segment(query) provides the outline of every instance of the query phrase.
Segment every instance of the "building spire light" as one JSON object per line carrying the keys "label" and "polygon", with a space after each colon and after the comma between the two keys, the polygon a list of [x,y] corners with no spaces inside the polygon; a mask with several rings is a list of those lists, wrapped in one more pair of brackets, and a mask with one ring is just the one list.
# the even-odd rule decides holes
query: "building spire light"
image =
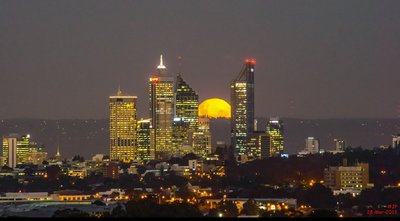
{"label": "building spire light", "polygon": [[57,151],[56,155],[57,157],[61,156],[59,149],[59,144],[57,147]]}
{"label": "building spire light", "polygon": [[163,63],[163,56],[161,53],[160,58],[160,65],[156,68],[159,69],[166,69],[166,67]]}
{"label": "building spire light", "polygon": [[122,90],[121,92],[120,84],[118,87],[117,96],[121,96],[122,94]]}

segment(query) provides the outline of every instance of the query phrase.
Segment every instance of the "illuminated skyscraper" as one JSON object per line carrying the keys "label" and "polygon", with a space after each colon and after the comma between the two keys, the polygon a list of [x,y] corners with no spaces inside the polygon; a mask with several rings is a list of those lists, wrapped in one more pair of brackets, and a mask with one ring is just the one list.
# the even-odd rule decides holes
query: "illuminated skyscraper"
{"label": "illuminated skyscraper", "polygon": [[151,125],[151,119],[142,119],[138,121],[137,128],[137,149],[138,159],[143,160],[151,160],[155,159],[155,152],[154,145],[151,141],[153,140],[151,139],[154,135],[154,131]]}
{"label": "illuminated skyscraper", "polygon": [[236,79],[232,80],[230,85],[231,91],[231,145],[233,146],[234,152],[235,157],[246,153],[247,145],[248,140],[250,135],[254,130],[254,66],[256,62],[254,59],[246,59],[245,63],[242,69]]}
{"label": "illuminated skyscraper", "polygon": [[198,128],[198,108],[199,106],[198,95],[183,79],[179,73],[176,80],[175,93],[175,115],[173,125],[173,143],[174,149],[181,149],[184,145],[188,145],[188,130]]}
{"label": "illuminated skyscraper", "polygon": [[176,83],[175,96],[175,117],[182,119],[183,122],[188,123],[188,129],[194,129],[198,127],[198,115],[199,99],[198,95],[183,79],[180,74],[178,74]]}
{"label": "illuminated skyscraper", "polygon": [[151,119],[152,127],[155,131],[155,135],[152,142],[154,142],[155,146],[155,155],[156,159],[168,159],[178,151],[173,148],[172,141],[173,122],[174,110],[174,88],[173,77],[169,77],[166,72],[166,68],[163,63],[162,54],[160,60],[160,64],[157,68],[157,74],[150,77],[149,89],[150,111],[150,115]]}
{"label": "illuminated skyscraper", "polygon": [[128,162],[132,160],[136,159],[136,144],[137,114],[136,104],[137,96],[131,96],[123,95],[120,89],[115,96],[110,96],[109,99],[110,121],[110,159],[119,161]]}
{"label": "illuminated skyscraper", "polygon": [[282,154],[284,150],[284,129],[282,121],[277,118],[272,118],[268,121],[267,125],[266,132],[270,137],[270,157],[280,156],[280,154]]}

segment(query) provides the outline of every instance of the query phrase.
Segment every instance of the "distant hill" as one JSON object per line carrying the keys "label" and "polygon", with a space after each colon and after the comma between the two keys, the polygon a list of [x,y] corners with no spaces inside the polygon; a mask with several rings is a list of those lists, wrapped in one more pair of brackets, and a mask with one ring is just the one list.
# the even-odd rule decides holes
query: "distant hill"
{"label": "distant hill", "polygon": [[[65,157],[71,157],[76,154],[84,155],[87,158],[96,153],[108,153],[108,142],[109,136],[108,119],[88,120],[72,120],[74,119],[60,120],[26,119],[11,119],[7,120],[0,120],[0,135],[4,136],[10,133],[27,133],[31,134],[32,139],[40,144],[44,144],[50,155],[55,155],[57,144],[60,144],[61,154]],[[321,142],[321,147],[325,149],[332,149],[334,145],[333,139],[340,137],[346,139],[346,144],[354,147],[359,146],[370,148],[382,145],[391,145],[391,134],[399,133],[400,119],[321,119],[311,120],[283,118],[285,130],[286,146],[287,152],[292,153],[297,152],[304,148],[305,142],[305,138],[309,136],[319,137]],[[225,141],[228,145],[230,142],[230,121],[226,119],[215,119],[211,121],[212,142],[215,146],[216,141]],[[258,118],[258,130],[265,130],[266,118]]]}

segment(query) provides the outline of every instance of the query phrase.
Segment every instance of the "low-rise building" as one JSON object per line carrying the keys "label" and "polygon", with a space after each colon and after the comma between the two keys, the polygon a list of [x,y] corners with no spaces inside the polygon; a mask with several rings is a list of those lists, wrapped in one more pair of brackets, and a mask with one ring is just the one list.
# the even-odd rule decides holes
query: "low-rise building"
{"label": "low-rise building", "polygon": [[343,166],[333,167],[329,167],[324,170],[324,185],[328,187],[333,191],[335,195],[343,193],[347,193],[358,194],[369,186],[369,163],[359,163],[354,166],[348,166],[345,160]]}

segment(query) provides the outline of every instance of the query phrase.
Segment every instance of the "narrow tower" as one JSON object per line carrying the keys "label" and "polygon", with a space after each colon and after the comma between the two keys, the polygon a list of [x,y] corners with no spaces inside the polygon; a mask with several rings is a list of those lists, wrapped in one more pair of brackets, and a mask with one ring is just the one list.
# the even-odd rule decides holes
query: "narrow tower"
{"label": "narrow tower", "polygon": [[160,64],[157,66],[156,73],[151,76],[149,80],[149,93],[151,126],[154,131],[154,137],[153,135],[151,143],[155,145],[155,151],[156,159],[161,159],[163,160],[168,159],[177,151],[173,149],[172,140],[173,121],[174,111],[174,90],[173,77],[168,76],[166,67],[163,62],[163,57],[161,54],[160,59]]}
{"label": "narrow tower", "polygon": [[237,157],[246,153],[247,147],[247,143],[249,139],[250,134],[254,132],[254,66],[256,62],[254,59],[246,59],[242,69],[237,77],[233,80],[232,80],[230,85],[231,91],[231,143],[234,152],[234,156]]}

